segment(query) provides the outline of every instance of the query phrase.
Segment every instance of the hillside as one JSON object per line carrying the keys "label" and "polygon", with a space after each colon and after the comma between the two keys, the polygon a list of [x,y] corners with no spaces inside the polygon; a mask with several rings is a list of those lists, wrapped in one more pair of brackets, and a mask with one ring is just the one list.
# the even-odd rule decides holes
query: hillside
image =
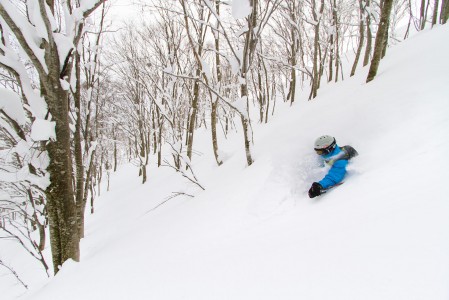
{"label": "hillside", "polygon": [[[355,77],[323,87],[315,101],[300,100],[290,108],[281,106],[269,124],[254,124],[254,165],[246,168],[241,133],[219,141],[225,157],[225,164],[218,168],[213,160],[209,136],[205,134],[194,141],[198,155],[193,158],[195,171],[206,190],[202,191],[168,168],[157,169],[155,165],[149,167],[149,182],[141,186],[135,166],[125,164],[111,178],[111,192],[104,191],[96,203],[96,213],[87,217],[86,236],[81,245],[82,263],[67,262],[56,277],[37,284],[20,299],[153,299],[230,300],[297,299],[318,300],[377,299],[449,299],[449,207],[447,182],[449,178],[449,38],[449,26],[442,26],[419,34],[390,49],[381,64],[377,79],[365,84],[367,69],[360,69]],[[323,176],[313,149],[313,140],[324,133],[335,136],[339,145],[351,144],[361,154],[351,162],[344,185],[319,198],[309,200],[307,193],[310,184]],[[183,192],[196,197],[178,196],[160,205],[173,192]],[[17,295],[14,284],[8,282],[11,296]],[[25,279],[29,279],[33,271],[26,273],[24,264]]]}

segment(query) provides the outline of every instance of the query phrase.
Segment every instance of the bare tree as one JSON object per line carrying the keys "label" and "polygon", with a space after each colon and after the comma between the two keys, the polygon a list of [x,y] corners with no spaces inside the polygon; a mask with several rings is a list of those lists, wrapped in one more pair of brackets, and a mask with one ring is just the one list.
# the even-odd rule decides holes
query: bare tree
{"label": "bare tree", "polygon": [[[19,12],[16,6],[6,1],[0,3],[1,26],[3,31],[7,30],[3,36],[12,35],[17,42],[7,46],[18,47],[20,53],[33,67],[39,79],[40,92],[48,108],[47,122],[55,122],[55,140],[50,141],[47,145],[47,149],[50,159],[48,170],[51,180],[46,192],[47,200],[47,207],[50,225],[50,237],[54,270],[58,272],[60,266],[69,258],[79,262],[79,239],[77,213],[72,175],[73,168],[71,150],[71,137],[69,125],[69,89],[71,81],[73,64],[73,57],[84,31],[84,21],[102,2],[101,0],[82,4],[67,2],[58,3],[51,1],[40,0],[27,2],[26,10],[33,9],[35,13],[30,13],[26,16]],[[12,70],[19,75],[18,80],[26,98],[35,97],[30,89],[28,75],[22,72],[23,64],[15,65],[1,52],[3,59],[1,65],[4,69]],[[56,16],[60,9],[65,22],[64,26],[58,24]],[[72,18],[73,14],[77,14],[78,18]]]}
{"label": "bare tree", "polygon": [[[191,48],[196,62],[195,78],[193,85],[192,99],[190,107],[190,111],[187,135],[186,134],[187,142],[187,157],[192,161],[192,152],[194,133],[196,125],[200,93],[200,84],[199,79],[203,71],[203,55],[205,39],[207,32],[207,28],[204,24],[210,19],[211,13],[206,13],[205,7],[198,2],[194,1],[187,10],[186,4],[187,0],[180,0],[183,11],[186,31]],[[191,27],[189,19],[193,19],[195,15],[197,19],[197,22],[193,22]],[[197,12],[190,12],[194,7]]]}

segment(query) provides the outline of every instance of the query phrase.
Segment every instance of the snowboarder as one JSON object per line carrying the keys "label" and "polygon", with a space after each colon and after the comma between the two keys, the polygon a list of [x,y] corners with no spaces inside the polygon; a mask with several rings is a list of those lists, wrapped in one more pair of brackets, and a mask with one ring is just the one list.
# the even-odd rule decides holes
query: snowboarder
{"label": "snowboarder", "polygon": [[322,157],[325,163],[331,167],[325,177],[320,182],[314,182],[308,192],[309,197],[313,198],[320,195],[336,185],[340,185],[346,173],[346,168],[349,159],[357,155],[358,154],[356,150],[350,146],[346,146],[340,147],[338,146],[334,137],[327,135],[317,138],[314,145],[315,152]]}

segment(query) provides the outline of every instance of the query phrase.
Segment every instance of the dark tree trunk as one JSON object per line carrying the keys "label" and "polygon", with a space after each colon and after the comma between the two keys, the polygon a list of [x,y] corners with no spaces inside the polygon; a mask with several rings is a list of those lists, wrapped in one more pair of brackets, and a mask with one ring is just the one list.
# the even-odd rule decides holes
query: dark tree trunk
{"label": "dark tree trunk", "polygon": [[438,10],[439,0],[434,0],[434,8],[432,16],[432,27],[437,24],[438,16]]}
{"label": "dark tree trunk", "polygon": [[388,44],[389,27],[389,25],[388,23],[385,35],[383,47],[382,52],[381,59],[383,59],[385,57]]}
{"label": "dark tree trunk", "polygon": [[[73,96],[77,118],[75,123],[74,144],[74,150],[76,173],[75,171],[76,176],[75,180],[76,188],[76,199],[78,219],[78,229],[80,238],[84,238],[83,221],[83,216],[84,212],[82,202],[83,198],[84,186],[84,170],[82,149],[81,132],[81,125],[82,120],[81,115],[81,88],[80,84],[77,84],[75,92]],[[80,75],[80,56],[77,51],[75,54],[75,74],[77,82],[81,82]]]}
{"label": "dark tree trunk", "polygon": [[385,0],[382,8],[380,21],[378,30],[376,36],[374,52],[366,82],[373,80],[377,73],[385,43],[388,36],[387,37],[390,16],[393,4],[393,0]]}
{"label": "dark tree trunk", "polygon": [[[69,126],[69,107],[68,92],[64,90],[60,79],[70,79],[72,64],[71,58],[67,57],[63,65],[61,65],[57,46],[52,34],[50,22],[45,13],[41,13],[47,33],[47,39],[41,39],[41,46],[44,53],[45,66],[40,62],[26,40],[23,31],[15,22],[0,3],[0,15],[10,28],[17,39],[17,45],[30,59],[39,77],[41,88],[41,95],[46,101],[49,112],[55,125],[55,132],[56,140],[48,142],[47,147],[49,158],[49,165],[46,169],[50,175],[50,183],[46,190],[47,202],[46,206],[49,218],[51,250],[54,272],[58,272],[60,266],[69,259],[79,261],[80,256],[79,239],[76,201],[73,184],[73,172],[71,148],[71,132]],[[46,8],[43,1],[38,1],[40,12],[45,12]],[[82,21],[77,30],[81,35],[83,26]],[[54,1],[49,0],[50,9],[53,9]],[[73,41],[76,49],[79,38]]]}
{"label": "dark tree trunk", "polygon": [[56,274],[60,267],[66,260],[71,259],[78,261],[80,256],[77,212],[73,190],[72,181],[72,168],[70,142],[70,133],[68,115],[68,96],[66,92],[60,88],[59,77],[54,78],[51,74],[49,77],[53,79],[53,87],[59,87],[55,90],[47,91],[46,96],[49,110],[55,122],[56,140],[49,143],[47,147],[50,159],[50,164],[47,170],[49,171],[51,183],[46,192],[47,196],[47,207],[49,214],[49,218],[51,238],[51,242],[54,270]]}
{"label": "dark tree trunk", "polygon": [[441,10],[440,15],[440,23],[445,25],[449,18],[449,0],[442,0]]}

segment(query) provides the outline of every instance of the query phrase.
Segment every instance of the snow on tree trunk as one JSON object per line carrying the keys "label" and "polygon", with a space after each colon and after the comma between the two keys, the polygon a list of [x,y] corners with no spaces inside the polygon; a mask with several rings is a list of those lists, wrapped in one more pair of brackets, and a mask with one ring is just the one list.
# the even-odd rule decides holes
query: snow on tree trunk
{"label": "snow on tree trunk", "polygon": [[[50,175],[50,182],[46,190],[48,215],[49,219],[52,256],[55,274],[66,260],[71,259],[78,261],[80,257],[78,224],[76,202],[72,176],[73,166],[71,150],[71,133],[69,125],[69,91],[71,87],[71,71],[73,67],[73,52],[77,50],[77,46],[83,33],[84,21],[103,1],[80,1],[77,6],[70,6],[69,2],[59,3],[52,1],[26,1],[26,16],[13,4],[7,1],[0,2],[0,23],[2,30],[7,29],[18,42],[12,43],[8,47],[19,47],[18,52],[22,60],[15,60],[9,53],[7,48],[0,55],[1,65],[17,73],[20,79],[19,83],[26,97],[35,113],[35,124],[43,124],[53,122],[55,131],[49,129],[44,132],[40,131],[39,140],[51,139],[47,145],[49,160],[47,170]],[[33,78],[24,71],[23,59],[27,61],[36,71],[41,89],[40,96],[45,100],[45,104],[38,104],[40,98],[35,95],[30,83]],[[64,25],[58,24],[56,14],[64,21]],[[49,113],[37,113],[47,109]]]}

